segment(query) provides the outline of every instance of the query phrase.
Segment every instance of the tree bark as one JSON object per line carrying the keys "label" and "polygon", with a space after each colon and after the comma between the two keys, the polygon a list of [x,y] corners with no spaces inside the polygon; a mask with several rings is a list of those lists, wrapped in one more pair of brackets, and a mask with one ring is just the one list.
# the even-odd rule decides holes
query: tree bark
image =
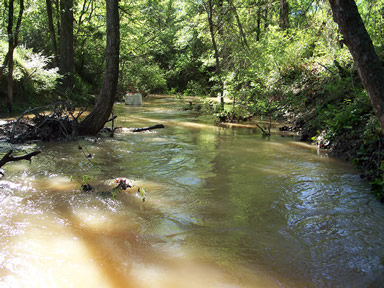
{"label": "tree bark", "polygon": [[48,23],[51,40],[52,44],[52,48],[54,56],[54,66],[57,67],[58,67],[58,53],[57,46],[56,35],[54,26],[53,21],[52,4],[51,0],[46,0],[46,5],[48,17]]}
{"label": "tree bark", "polygon": [[7,52],[8,60],[8,79],[7,88],[8,92],[7,99],[7,103],[8,111],[12,113],[13,99],[13,82],[14,60],[14,50],[18,44],[18,35],[20,28],[23,14],[24,10],[24,0],[20,0],[20,4],[19,13],[17,21],[15,30],[13,30],[13,21],[14,5],[14,1],[10,0],[8,14],[9,14],[7,31],[9,39],[8,40],[8,54]]}
{"label": "tree bark", "polygon": [[333,19],[339,26],[340,30],[344,37],[345,43],[352,55],[364,87],[368,93],[372,105],[381,127],[382,132],[384,133],[384,69],[375,51],[373,44],[361,18],[354,0],[329,0],[333,13]]}
{"label": "tree bark", "polygon": [[14,48],[13,21],[14,5],[14,1],[10,0],[8,14],[8,26],[7,30],[8,34],[8,73],[7,92],[8,90],[7,99],[7,103],[8,111],[12,113],[13,97],[13,73],[14,61],[13,56]]}
{"label": "tree bark", "polygon": [[41,151],[35,151],[25,155],[21,156],[12,156],[13,150],[10,150],[9,152],[4,155],[2,159],[0,159],[0,167],[4,166],[5,164],[9,162],[13,162],[23,160],[27,160],[31,161],[31,158],[41,153]]}
{"label": "tree bark", "polygon": [[242,23],[241,23],[239,15],[238,15],[236,7],[234,5],[232,0],[229,1],[231,8],[232,9],[233,9],[236,20],[239,30],[240,35],[242,40],[242,42],[247,49],[249,49],[249,47],[247,39],[243,29]]}
{"label": "tree bark", "polygon": [[261,6],[259,6],[258,9],[257,13],[256,30],[256,41],[260,41],[261,27]]}
{"label": "tree bark", "polygon": [[149,127],[141,128],[137,128],[133,129],[133,132],[139,132],[151,130],[156,129],[166,128],[165,127],[163,124],[157,124]]}
{"label": "tree bark", "polygon": [[13,52],[14,48],[12,43],[10,41],[9,44],[9,48],[10,54],[8,64],[8,71],[7,90],[7,104],[8,112],[10,113],[12,112],[13,104],[13,77],[14,65]]}
{"label": "tree bark", "polygon": [[60,19],[59,14],[60,16],[60,5],[59,0],[53,0],[55,4],[56,14],[56,26],[58,38],[58,41],[60,41],[60,34],[61,28]]}
{"label": "tree bark", "polygon": [[64,90],[70,90],[73,88],[74,80],[73,74],[74,68],[74,59],[73,36],[73,0],[60,0],[60,16],[61,20],[60,35],[60,73],[64,76],[62,82],[62,86]]}
{"label": "tree bark", "polygon": [[280,0],[280,16],[279,27],[284,30],[288,28],[289,28],[289,5],[287,0]]}
{"label": "tree bark", "polygon": [[118,0],[106,0],[107,16],[107,34],[106,57],[106,63],[102,88],[95,106],[91,113],[80,123],[79,129],[79,133],[83,135],[95,135],[103,128],[109,117],[112,111],[113,106],[117,89],[118,80],[119,64],[120,35],[119,26]]}
{"label": "tree bark", "polygon": [[213,48],[214,50],[216,65],[216,73],[219,80],[220,92],[219,90],[220,96],[220,101],[222,109],[224,108],[224,104],[223,91],[221,77],[221,67],[220,62],[219,53],[216,41],[215,34],[213,19],[213,2],[214,1],[210,0],[208,2],[208,8],[206,12],[207,12],[209,26],[211,39]]}
{"label": "tree bark", "polygon": [[9,53],[7,51],[7,55],[6,53],[3,63],[0,67],[0,77],[2,76],[5,68],[6,67],[8,66],[9,57]]}
{"label": "tree bark", "polygon": [[266,34],[269,24],[269,19],[268,21],[269,11],[269,7],[270,5],[268,1],[267,0],[265,5],[264,12],[264,31]]}

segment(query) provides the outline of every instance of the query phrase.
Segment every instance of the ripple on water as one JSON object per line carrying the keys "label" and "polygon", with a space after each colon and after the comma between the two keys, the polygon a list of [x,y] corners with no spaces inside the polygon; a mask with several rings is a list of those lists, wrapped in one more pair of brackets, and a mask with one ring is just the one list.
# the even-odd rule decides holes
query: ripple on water
{"label": "ripple on water", "polygon": [[[117,287],[137,281],[136,287],[366,287],[374,274],[383,272],[384,268],[380,260],[384,258],[383,230],[384,209],[369,194],[369,189],[348,165],[335,159],[319,156],[310,149],[304,150],[288,141],[275,137],[265,139],[250,131],[221,128],[189,118],[178,122],[188,112],[180,111],[176,112],[165,105],[166,114],[157,107],[129,107],[117,105],[116,110],[124,120],[119,123],[140,127],[166,120],[166,129],[146,134],[120,133],[114,138],[82,139],[77,143],[44,143],[44,152],[30,163],[11,166],[7,173],[17,186],[7,188],[4,182],[0,197],[0,285],[35,287],[49,286],[66,287]],[[114,177],[127,177],[147,190],[147,199],[144,203],[129,193],[118,193],[116,200],[91,193],[79,193],[78,187],[83,175],[90,175],[101,182]],[[94,157],[91,164],[78,149],[79,144],[88,150]],[[69,182],[71,174],[79,183]]]}

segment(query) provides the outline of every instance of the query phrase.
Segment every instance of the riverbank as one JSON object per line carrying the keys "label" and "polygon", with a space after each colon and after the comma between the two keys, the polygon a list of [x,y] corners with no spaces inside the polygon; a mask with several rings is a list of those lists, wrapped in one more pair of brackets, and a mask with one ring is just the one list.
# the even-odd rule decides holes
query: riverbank
{"label": "riverbank", "polygon": [[[202,112],[216,116],[219,125],[239,126],[258,129],[257,124],[267,129],[271,124],[272,128],[278,129],[287,135],[299,137],[301,141],[312,144],[334,156],[354,163],[360,171],[362,177],[371,183],[374,192],[380,201],[384,202],[384,178],[383,174],[384,168],[383,136],[367,95],[363,88],[359,84],[359,80],[355,76],[353,88],[348,87],[348,81],[339,87],[337,93],[328,91],[326,89],[314,91],[315,81],[297,91],[295,95],[279,101],[271,102],[268,109],[253,111],[241,102],[236,104],[228,100],[224,111],[218,111],[218,98],[206,98],[200,101],[188,99],[185,103],[184,108]],[[291,102],[292,98],[301,98],[302,101]],[[289,89],[295,90],[293,83]],[[340,80],[332,80],[336,82]]]}
{"label": "riverbank", "polygon": [[384,169],[383,136],[377,120],[370,103],[369,99],[362,87],[350,95],[348,93],[340,95],[338,98],[328,96],[309,103],[304,111],[301,107],[293,107],[291,114],[284,119],[289,123],[287,128],[291,131],[294,131],[300,135],[300,140],[310,143],[319,147],[319,149],[326,149],[331,155],[354,163],[360,171],[361,177],[368,180],[372,184],[372,189],[380,201],[384,202]]}

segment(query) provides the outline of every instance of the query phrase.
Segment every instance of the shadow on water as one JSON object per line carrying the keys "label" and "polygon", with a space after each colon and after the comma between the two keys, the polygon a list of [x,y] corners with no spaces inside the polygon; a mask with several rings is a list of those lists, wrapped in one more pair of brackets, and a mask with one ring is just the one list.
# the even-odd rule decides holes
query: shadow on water
{"label": "shadow on water", "polygon": [[[131,267],[120,257],[130,257],[127,252],[121,249],[122,245],[116,241],[110,241],[111,237],[99,231],[83,227],[79,230],[83,223],[73,212],[71,206],[66,203],[61,202],[59,203],[54,203],[55,210],[58,212],[64,221],[68,221],[70,227],[72,227],[71,232],[73,235],[81,240],[88,251],[90,255],[90,257],[96,261],[101,273],[108,279],[111,287],[137,287],[134,280],[130,275]],[[115,235],[119,239],[133,243],[137,242],[136,235],[130,231],[125,231],[119,235]],[[125,262],[125,266],[121,264]]]}
{"label": "shadow on water", "polygon": [[[346,163],[330,158],[292,140],[276,136],[266,139],[256,130],[245,128],[223,128],[196,119],[193,113],[176,111],[163,97],[156,103],[141,107],[128,107],[117,104],[118,126],[141,127],[164,122],[167,129],[136,134],[127,129],[111,138],[85,139],[79,141],[94,157],[92,166],[77,149],[78,143],[43,144],[44,153],[30,166],[19,164],[10,165],[7,174],[19,185],[0,194],[0,241],[4,244],[0,251],[0,280],[9,286],[41,287],[43,282],[62,287],[208,287],[367,287],[379,275],[383,273],[384,245],[383,209],[369,193],[369,187],[360,180],[356,172]],[[117,177],[128,177],[147,189],[148,199],[144,204],[132,194],[120,193],[115,200],[76,191],[76,184],[69,182],[70,174],[81,180],[82,175],[93,176],[97,181]]]}
{"label": "shadow on water", "polygon": [[[158,239],[148,239],[148,237],[140,233],[139,225],[126,225],[127,217],[121,220],[123,225],[119,226],[119,222],[101,227],[89,225],[85,219],[83,219],[74,213],[73,203],[69,203],[65,196],[59,194],[59,197],[53,197],[52,208],[68,226],[72,235],[82,241],[83,245],[89,254],[90,259],[94,260],[98,270],[107,279],[108,287],[155,287],[158,285],[152,286],[146,286],[141,284],[140,273],[135,275],[138,271],[137,267],[133,270],[133,266],[141,262],[148,266],[161,264],[163,267],[168,266],[170,261],[166,259],[172,255],[167,255],[159,249],[152,247],[154,242],[164,240]],[[150,205],[144,206],[139,199],[135,199],[132,195],[122,192],[118,199],[113,201],[117,202],[118,209],[134,211],[140,211],[140,208],[153,215],[157,215],[162,214],[157,209]],[[92,200],[98,202],[98,209],[102,210],[107,202],[111,202],[111,199],[97,197]],[[128,214],[132,219],[140,217],[140,213],[132,212]],[[95,197],[91,195],[81,195],[83,197]],[[158,287],[164,287],[160,281]],[[173,237],[173,235],[167,235],[167,237]]]}

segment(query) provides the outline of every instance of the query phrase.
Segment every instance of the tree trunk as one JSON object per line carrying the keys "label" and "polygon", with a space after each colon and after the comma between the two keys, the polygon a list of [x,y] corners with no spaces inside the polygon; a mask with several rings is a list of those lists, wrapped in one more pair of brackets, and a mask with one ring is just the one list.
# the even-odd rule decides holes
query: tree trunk
{"label": "tree trunk", "polygon": [[212,44],[214,50],[216,65],[216,73],[219,80],[220,92],[219,90],[220,95],[219,96],[222,109],[224,108],[224,104],[223,91],[221,77],[221,68],[220,64],[219,53],[215,37],[214,25],[213,20],[213,4],[212,0],[208,0],[208,7],[207,11],[210,33]]}
{"label": "tree trunk", "polygon": [[367,91],[369,96],[375,113],[378,118],[383,134],[384,132],[384,69],[376,53],[369,35],[366,29],[359,13],[356,5],[353,0],[329,0],[333,13],[333,19],[339,26],[340,30],[344,37],[345,43],[349,49],[352,55],[364,87]]}
{"label": "tree trunk", "polygon": [[5,68],[6,67],[8,66],[9,57],[9,53],[7,51],[7,55],[6,53],[3,63],[0,67],[0,77],[2,76]]}
{"label": "tree trunk", "polygon": [[10,113],[12,112],[13,102],[13,81],[14,61],[13,56],[14,50],[13,43],[10,43],[14,41],[10,41],[9,44],[9,53],[8,68],[8,72],[7,91],[7,104],[8,112]]}
{"label": "tree trunk", "polygon": [[284,30],[288,28],[289,28],[289,8],[288,1],[286,0],[280,0],[280,20],[279,27]]}
{"label": "tree trunk", "polygon": [[55,4],[56,12],[56,26],[58,38],[58,41],[60,41],[60,33],[61,29],[60,20],[59,14],[60,16],[60,5],[59,0],[53,0]]}
{"label": "tree trunk", "polygon": [[61,21],[60,36],[60,73],[64,76],[62,82],[62,86],[64,90],[70,90],[73,88],[74,80],[73,74],[74,68],[74,60],[73,37],[73,0],[60,0]]}
{"label": "tree trunk", "polygon": [[256,34],[256,41],[260,41],[261,27],[261,6],[259,6],[258,9],[257,13],[257,17]]}
{"label": "tree trunk", "polygon": [[233,9],[236,20],[239,30],[240,35],[243,43],[245,47],[249,49],[249,47],[247,39],[243,29],[242,23],[241,23],[239,15],[238,15],[236,7],[234,5],[232,0],[230,1],[229,1],[231,8],[232,9]]}
{"label": "tree trunk", "polygon": [[13,68],[14,64],[13,59],[14,45],[13,24],[14,2],[13,0],[10,0],[8,11],[8,26],[7,30],[8,34],[8,77],[7,90],[8,88],[7,103],[8,111],[10,112],[12,111],[13,99]]}
{"label": "tree trunk", "polygon": [[8,89],[7,103],[8,111],[12,113],[13,99],[13,81],[14,59],[14,50],[18,44],[18,35],[20,28],[23,14],[24,10],[24,0],[20,0],[20,4],[19,13],[16,25],[15,32],[13,29],[13,21],[14,5],[14,1],[10,0],[9,7],[8,28],[7,26],[8,40],[8,54],[7,52],[8,59],[8,76],[7,91]]}
{"label": "tree trunk", "polygon": [[269,5],[270,5],[268,1],[267,0],[265,5],[264,12],[264,31],[266,34],[269,24],[268,16],[269,14]]}
{"label": "tree trunk", "polygon": [[48,23],[51,40],[52,44],[52,48],[54,56],[54,66],[57,67],[58,67],[58,54],[55,29],[54,26],[53,21],[52,4],[51,0],[46,0],[46,5],[48,17]]}
{"label": "tree trunk", "polygon": [[115,95],[117,90],[119,66],[120,33],[119,30],[119,21],[118,0],[106,0],[107,20],[107,34],[106,57],[106,63],[102,88],[98,98],[98,100],[93,110],[80,124],[79,129],[79,133],[83,135],[95,135],[103,128],[111,113],[115,99]]}

